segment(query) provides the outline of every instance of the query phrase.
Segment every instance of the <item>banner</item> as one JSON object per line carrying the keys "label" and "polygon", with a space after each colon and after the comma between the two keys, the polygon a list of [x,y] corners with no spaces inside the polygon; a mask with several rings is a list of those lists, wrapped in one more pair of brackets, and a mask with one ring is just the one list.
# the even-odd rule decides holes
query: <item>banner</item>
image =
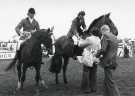
{"label": "banner", "polygon": [[0,59],[13,59],[15,55],[17,46],[17,43],[15,42],[0,42]]}
{"label": "banner", "polygon": [[[16,51],[18,44],[17,42],[0,42],[0,59],[13,59],[16,53]],[[45,47],[46,46],[40,46],[42,47],[43,55],[44,56],[48,55],[47,54],[47,51]]]}
{"label": "banner", "polygon": [[0,53],[0,59],[13,59],[15,55],[15,51],[14,53],[5,52],[7,53],[2,52],[4,53]]}

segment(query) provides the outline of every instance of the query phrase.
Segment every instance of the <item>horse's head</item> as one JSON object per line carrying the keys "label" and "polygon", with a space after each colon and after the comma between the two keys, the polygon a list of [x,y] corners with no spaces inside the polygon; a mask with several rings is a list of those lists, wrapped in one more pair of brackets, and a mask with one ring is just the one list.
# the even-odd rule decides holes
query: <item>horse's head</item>
{"label": "horse's head", "polygon": [[91,34],[91,33],[97,36],[101,37],[102,33],[101,35],[101,27],[105,25],[108,25],[110,29],[110,32],[114,33],[113,34],[117,36],[118,35],[118,31],[116,27],[112,21],[110,17],[110,13],[102,15],[94,20],[90,25],[87,31],[87,34]]}
{"label": "horse's head", "polygon": [[[118,31],[116,27],[112,21],[110,17],[110,13],[106,14],[105,14],[95,19],[90,25],[87,31],[87,34],[93,34],[93,35],[101,37],[102,36],[101,29],[102,27],[106,25],[109,26],[110,30],[110,32],[111,32],[115,35],[117,36],[118,35]],[[107,42],[105,42],[100,45],[102,45],[102,49],[105,50],[107,46]]]}
{"label": "horse's head", "polygon": [[53,31],[54,27],[51,28],[38,30],[40,31],[36,33],[40,35],[36,36],[38,37],[38,39],[40,42],[41,43],[46,47],[48,52],[52,52],[53,38],[52,39]]}

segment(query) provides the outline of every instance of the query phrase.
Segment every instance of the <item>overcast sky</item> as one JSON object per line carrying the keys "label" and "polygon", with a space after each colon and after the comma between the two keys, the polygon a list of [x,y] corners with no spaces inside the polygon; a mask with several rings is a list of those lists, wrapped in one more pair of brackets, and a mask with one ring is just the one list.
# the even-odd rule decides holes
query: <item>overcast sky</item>
{"label": "overcast sky", "polygon": [[27,15],[27,11],[30,7],[34,7],[36,10],[36,14],[35,19],[37,19],[39,23],[41,28],[47,28],[53,26],[55,27],[54,33],[56,37],[56,38],[63,35],[67,34],[68,31],[70,27],[72,21],[80,10],[84,10],[86,13],[85,19],[87,27],[89,26],[89,25],[93,20],[101,15],[111,12],[111,18],[114,23],[117,27],[119,31],[119,37],[124,38],[124,37],[135,38],[135,11],[134,13],[135,7],[135,0],[1,0],[0,3],[0,40],[6,40],[10,39],[13,35],[16,35],[16,33],[14,29],[21,19],[25,18]]}

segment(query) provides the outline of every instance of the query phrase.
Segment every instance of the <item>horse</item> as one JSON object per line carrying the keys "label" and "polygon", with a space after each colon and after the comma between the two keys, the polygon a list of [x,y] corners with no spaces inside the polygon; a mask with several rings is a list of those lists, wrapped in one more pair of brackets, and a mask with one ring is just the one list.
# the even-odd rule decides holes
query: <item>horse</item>
{"label": "horse", "polygon": [[[21,43],[20,49],[16,54],[14,58],[10,64],[6,67],[5,71],[8,71],[15,67],[15,65],[17,65],[16,68],[17,66],[18,78],[18,86],[17,88],[18,90],[23,89],[23,84],[25,80],[26,76],[25,75],[28,68],[34,67],[36,71],[36,77],[35,75],[36,85],[39,87],[40,84],[44,86],[45,84],[45,83],[42,79],[40,73],[41,66],[42,62],[42,53],[41,44],[43,44],[47,49],[52,49],[52,39],[51,35],[53,35],[53,27],[52,29],[48,28],[49,29],[41,29],[33,33],[30,39],[26,40],[22,45]],[[51,50],[47,50],[49,51]]]}
{"label": "horse", "polygon": [[[56,40],[55,45],[55,53],[53,57],[52,58],[52,59],[49,71],[53,73],[55,73],[55,81],[57,85],[59,82],[58,78],[58,74],[59,74],[62,68],[63,65],[63,79],[65,84],[67,84],[68,83],[66,73],[68,62],[70,57],[71,59],[75,54],[77,55],[81,55],[83,51],[84,47],[75,49],[74,46],[73,41],[70,39],[66,37],[68,36],[62,36]],[[111,30],[112,33],[113,31],[113,34],[118,35],[118,31],[116,27],[110,18],[109,19],[110,13],[109,13],[107,14],[102,15],[94,20],[93,20],[88,29],[84,33],[84,40],[88,35],[89,37],[92,32],[94,33],[95,31],[95,29],[100,30],[101,26],[103,26],[105,24],[109,25],[109,26]],[[96,34],[100,39],[102,35],[100,31]],[[102,51],[98,53],[103,53]]]}

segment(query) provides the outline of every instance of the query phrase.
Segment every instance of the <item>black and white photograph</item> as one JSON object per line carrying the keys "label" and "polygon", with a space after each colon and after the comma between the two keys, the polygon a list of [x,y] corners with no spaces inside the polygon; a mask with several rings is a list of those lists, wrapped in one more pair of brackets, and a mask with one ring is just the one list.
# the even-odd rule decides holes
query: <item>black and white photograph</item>
{"label": "black and white photograph", "polygon": [[135,0],[1,0],[0,3],[0,72],[0,96],[135,96],[135,27],[135,15],[134,11],[135,7]]}

